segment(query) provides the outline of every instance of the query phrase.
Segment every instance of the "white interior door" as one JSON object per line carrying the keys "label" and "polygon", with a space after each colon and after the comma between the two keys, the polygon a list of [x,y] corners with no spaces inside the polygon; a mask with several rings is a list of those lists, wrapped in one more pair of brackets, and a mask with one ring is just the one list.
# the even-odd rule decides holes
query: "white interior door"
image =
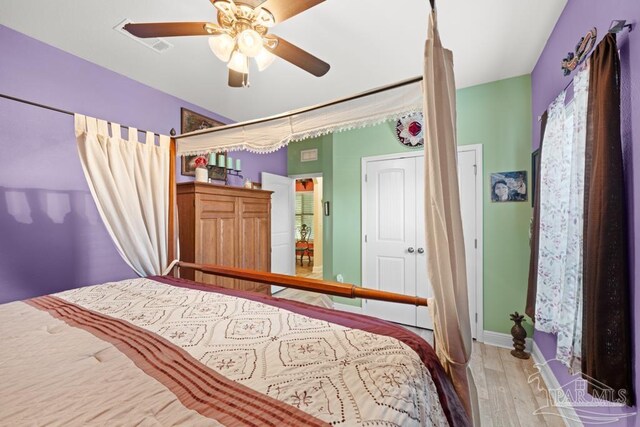
{"label": "white interior door", "polygon": [[476,275],[477,267],[477,226],[476,216],[477,190],[476,179],[481,179],[476,173],[476,166],[477,162],[475,150],[465,150],[462,146],[458,153],[458,172],[460,192],[461,211],[465,251],[466,257],[466,266],[470,320],[472,337],[477,339],[477,318],[476,314],[477,300],[477,279]]}
{"label": "white interior door", "polygon": [[[416,245],[417,246],[416,253],[416,296],[424,298],[429,298],[433,297],[433,290],[428,275],[427,262],[425,225],[424,180],[424,156],[415,157],[416,163]],[[421,306],[416,308],[417,313],[416,322],[416,326],[427,329],[433,330],[433,320],[428,307]]]}
{"label": "white interior door", "polygon": [[[271,272],[295,276],[295,180],[291,178],[262,172],[261,176],[262,182],[262,189],[272,191],[271,204]],[[285,288],[278,286],[271,286],[271,290],[272,294],[276,293]]]}
{"label": "white interior door", "polygon": [[[416,296],[416,173],[415,158],[396,159],[366,162],[366,199],[365,248],[366,266],[363,279],[363,285],[368,288]],[[403,304],[368,300],[363,303],[365,312],[390,321],[416,326],[416,308]]]}
{"label": "white interior door", "polygon": [[[403,158],[372,159],[366,161],[364,165],[366,180],[363,184],[363,230],[366,237],[363,246],[363,283],[364,287],[429,298],[433,296],[433,290],[428,278],[424,214],[424,156],[421,154]],[[458,147],[458,170],[466,262],[470,317],[473,339],[478,336],[478,294],[483,291],[479,288],[481,282],[477,244],[481,231],[481,175],[477,175],[477,168],[481,163],[481,151],[473,147]],[[365,314],[404,324],[433,329],[433,321],[426,307],[416,308],[406,305],[368,300],[362,304]]]}

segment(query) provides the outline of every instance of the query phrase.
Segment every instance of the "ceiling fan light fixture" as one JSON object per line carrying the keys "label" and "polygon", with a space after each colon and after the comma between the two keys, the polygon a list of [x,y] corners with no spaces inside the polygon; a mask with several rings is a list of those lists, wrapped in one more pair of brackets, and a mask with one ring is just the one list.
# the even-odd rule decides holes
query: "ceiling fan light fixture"
{"label": "ceiling fan light fixture", "polygon": [[275,55],[274,55],[263,47],[258,55],[254,58],[257,64],[259,71],[263,71],[271,65],[275,59]]}
{"label": "ceiling fan light fixture", "polygon": [[267,28],[272,28],[275,24],[275,19],[271,13],[267,10],[266,10],[259,7],[255,9],[255,16],[254,20],[255,24],[260,25]]}
{"label": "ceiling fan light fixture", "polygon": [[220,27],[220,26],[210,22],[208,22],[204,24],[204,28],[209,34],[214,35],[218,35],[223,34],[227,32],[226,30]]}
{"label": "ceiling fan light fixture", "polygon": [[226,34],[220,34],[222,35],[214,36],[209,38],[209,45],[214,54],[222,61],[227,62],[229,61],[234,50],[235,46],[235,41],[230,35]]}
{"label": "ceiling fan light fixture", "polygon": [[254,57],[258,55],[263,48],[263,40],[261,35],[256,31],[252,29],[246,29],[238,34],[237,38],[237,42],[240,52],[248,57]]}
{"label": "ceiling fan light fixture", "polygon": [[232,55],[230,60],[227,65],[228,68],[239,73],[248,74],[248,60],[247,56],[237,50],[235,50]]}
{"label": "ceiling fan light fixture", "polygon": [[228,66],[228,86],[233,87],[248,87],[249,64],[250,58],[255,58],[258,70],[262,71],[269,67],[277,56],[311,74],[320,77],[329,71],[330,65],[295,45],[275,35],[269,34],[270,28],[321,3],[326,0],[209,0],[217,11],[215,22],[181,22],[129,23],[122,28],[133,35],[142,39],[157,37],[205,36],[213,53]]}
{"label": "ceiling fan light fixture", "polygon": [[214,1],[212,2],[213,6],[217,9],[222,13],[232,19],[235,13],[235,4],[232,2],[221,0],[217,0],[219,1]]}

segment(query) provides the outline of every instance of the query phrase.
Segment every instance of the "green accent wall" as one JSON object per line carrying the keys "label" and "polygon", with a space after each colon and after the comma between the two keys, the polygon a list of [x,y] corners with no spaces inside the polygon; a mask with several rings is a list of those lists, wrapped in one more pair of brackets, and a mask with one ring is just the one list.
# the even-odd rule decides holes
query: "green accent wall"
{"label": "green accent wall", "polygon": [[[333,193],[334,207],[333,228],[334,226],[333,277],[326,279],[335,280],[336,274],[342,274],[345,282],[358,285],[362,285],[361,268],[361,200],[362,158],[372,156],[412,151],[399,143],[395,136],[395,122],[387,122],[376,126],[341,132],[334,134],[334,147],[333,158],[335,183]],[[360,300],[337,297],[333,299],[339,303],[360,306]]]}
{"label": "green accent wall", "polygon": [[[490,201],[490,173],[497,172],[527,170],[530,197],[531,185],[531,77],[527,75],[463,89],[457,92],[458,145],[483,144],[483,175],[484,195],[483,199],[484,281],[484,330],[509,334],[512,324],[508,314],[516,311],[523,312],[525,307],[530,253],[529,242],[529,225],[532,213],[531,201],[521,202],[495,203]],[[530,337],[532,333],[531,323],[524,323]]]}
{"label": "green accent wall", "polygon": [[[334,167],[333,162],[333,134],[329,134],[318,137],[304,140],[292,143],[288,146],[288,176],[322,173],[323,181],[323,193],[322,198],[323,202],[329,202],[330,206],[333,207],[333,171]],[[323,217],[323,278],[326,280],[336,280],[332,277],[333,251],[333,225],[332,221],[333,215]],[[300,162],[301,151],[310,149],[318,149],[318,158],[316,161]]]}
{"label": "green accent wall", "polygon": [[[531,202],[491,203],[489,185],[491,172],[527,170],[530,181],[531,81],[529,75],[457,90],[458,145],[483,144],[483,158],[484,278],[484,330],[509,333],[512,323],[509,319],[509,313],[524,310],[527,284],[529,256],[528,230],[531,213]],[[371,127],[347,131],[289,144],[288,175],[323,172],[323,199],[331,201],[331,216],[325,218],[323,274],[326,280],[336,280],[337,274],[342,274],[345,282],[361,285],[361,158],[402,152],[415,151],[400,145],[395,137],[395,124],[391,122]],[[319,148],[319,160],[313,165],[299,163],[301,149]],[[335,297],[335,302],[359,306],[361,301]]]}
{"label": "green accent wall", "polygon": [[[325,152],[326,146],[331,146],[332,135],[330,134],[319,137],[300,141],[289,144],[287,148],[288,164],[288,175],[300,175],[316,173],[322,173],[324,168],[323,159],[326,157],[330,158],[330,155],[327,156]],[[318,159],[314,161],[301,162],[300,160],[302,151],[311,149],[318,149]]]}

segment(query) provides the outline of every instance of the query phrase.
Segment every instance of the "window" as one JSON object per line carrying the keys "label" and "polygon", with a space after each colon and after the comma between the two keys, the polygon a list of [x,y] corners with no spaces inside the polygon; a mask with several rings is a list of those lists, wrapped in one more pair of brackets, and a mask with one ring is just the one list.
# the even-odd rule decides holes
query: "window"
{"label": "window", "polygon": [[296,234],[296,239],[300,239],[300,231],[302,224],[306,224],[309,228],[311,232],[308,238],[309,242],[313,240],[314,233],[313,226],[314,198],[314,192],[311,191],[307,192],[296,192],[295,220]]}

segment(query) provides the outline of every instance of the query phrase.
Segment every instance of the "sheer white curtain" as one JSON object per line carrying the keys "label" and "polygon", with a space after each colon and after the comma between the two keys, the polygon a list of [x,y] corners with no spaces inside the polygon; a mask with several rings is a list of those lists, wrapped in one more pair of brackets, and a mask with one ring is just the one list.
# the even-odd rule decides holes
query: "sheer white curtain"
{"label": "sheer white curtain", "polygon": [[428,273],[433,288],[434,298],[429,304],[434,318],[435,344],[436,352],[445,370],[449,375],[470,419],[477,425],[479,413],[476,390],[469,366],[472,347],[468,302],[464,244],[457,173],[456,124],[456,102],[452,52],[443,48],[438,33],[436,12],[432,9],[427,41],[425,45],[424,72],[424,114],[426,126],[425,141],[425,221]]}
{"label": "sheer white curtain", "polygon": [[159,145],[155,145],[154,134],[147,132],[145,143],[138,142],[138,132],[133,127],[129,129],[128,139],[121,138],[121,125],[75,114],[75,126],[77,146],[86,179],[100,215],[120,254],[136,273],[141,276],[160,274],[167,264],[169,185],[169,153],[170,141],[168,136],[159,136]]}
{"label": "sheer white curtain", "polygon": [[565,92],[559,95],[549,108],[549,118],[541,155],[540,208],[540,231],[536,311],[536,328],[542,331],[557,334],[557,345],[556,358],[570,368],[581,351],[582,320],[583,222],[584,196],[584,170],[589,70],[585,69],[579,72],[574,79],[574,99],[569,110],[565,105]]}
{"label": "sheer white curtain", "polygon": [[211,151],[242,150],[259,153],[267,153],[275,151],[291,142],[346,130],[370,126],[398,118],[421,109],[422,105],[422,82],[415,82],[393,88],[379,91],[354,99],[331,103],[309,111],[290,112],[286,117],[272,118],[265,122],[254,123],[250,121],[241,126],[236,123],[232,129],[220,129],[210,133],[206,131],[194,132],[190,136],[178,139],[177,155],[206,153]]}

